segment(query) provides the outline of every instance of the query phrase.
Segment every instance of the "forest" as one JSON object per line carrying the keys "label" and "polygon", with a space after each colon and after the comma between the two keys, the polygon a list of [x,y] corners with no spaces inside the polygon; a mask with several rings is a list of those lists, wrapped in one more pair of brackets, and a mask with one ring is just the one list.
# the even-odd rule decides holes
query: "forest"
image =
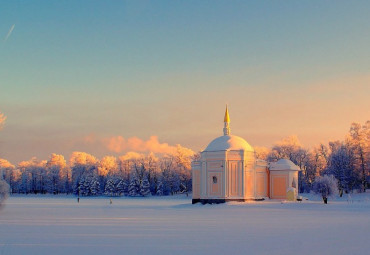
{"label": "forest", "polygon": [[20,193],[24,194],[35,193],[48,194],[71,193],[82,196],[94,196],[98,195],[117,196],[125,195],[130,196],[167,195],[178,193],[185,193],[191,191],[191,169],[190,165],[192,157],[188,150],[178,146],[178,150],[172,155],[167,155],[157,159],[154,154],[144,155],[133,153],[123,156],[117,158],[113,156],[107,156],[99,160],[94,156],[84,152],[73,152],[68,162],[68,164],[63,155],[55,154],[51,154],[49,160],[44,160],[40,161],[35,158],[25,161],[20,162],[16,167],[6,160],[0,158],[0,167],[3,179],[10,185],[11,193]]}
{"label": "forest", "polygon": [[296,136],[290,136],[278,142],[270,149],[258,147],[255,148],[257,158],[264,159],[270,161],[275,161],[281,158],[286,158],[290,160],[300,167],[299,178],[299,192],[310,192],[317,176],[332,175],[337,179],[339,194],[351,192],[355,189],[361,192],[366,190],[369,186],[370,170],[370,120],[364,124],[356,123],[352,123],[347,134],[345,136],[343,141],[331,141],[326,144],[320,144],[310,149],[303,147]]}
{"label": "forest", "polygon": [[[53,153],[48,160],[40,160],[33,158],[15,165],[5,159],[0,159],[0,180],[5,180],[10,187],[10,193],[32,194],[58,194],[63,193],[81,196],[96,196],[100,195],[113,196],[127,196],[172,195],[178,193],[188,193],[192,191],[191,182],[191,162],[199,157],[201,153],[195,153],[191,150],[178,145],[175,153],[158,156],[152,153],[146,155],[131,152],[119,157],[107,156],[99,159],[85,152],[73,152],[68,161],[61,155]],[[343,141],[332,141],[327,144],[320,144],[312,148],[308,149],[301,145],[297,136],[290,136],[274,144],[272,148],[260,147],[255,147],[256,158],[272,162],[284,158],[289,159],[301,168],[299,175],[299,192],[311,192],[316,176],[331,175],[336,178],[340,194],[351,192],[355,189],[364,191],[369,188],[370,146],[370,120],[364,124],[352,123]],[[5,121],[4,115],[0,115],[0,120]]]}

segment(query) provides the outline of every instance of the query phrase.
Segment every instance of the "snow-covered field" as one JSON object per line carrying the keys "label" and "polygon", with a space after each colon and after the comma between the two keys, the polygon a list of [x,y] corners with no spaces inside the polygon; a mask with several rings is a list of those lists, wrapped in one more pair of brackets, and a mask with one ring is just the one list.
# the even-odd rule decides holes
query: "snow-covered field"
{"label": "snow-covered field", "polygon": [[282,203],[278,201],[271,201],[247,203],[232,203],[217,205],[191,205],[191,200],[185,196],[141,198],[113,198],[113,204],[109,204],[109,198],[82,198],[79,204],[74,196],[12,196],[6,201],[6,205],[0,212],[0,255],[17,254],[100,254],[256,254],[370,254],[370,193],[352,195],[353,203],[348,203],[346,195],[343,199],[329,200],[329,204],[325,205],[315,197],[309,196],[310,200],[299,203]]}

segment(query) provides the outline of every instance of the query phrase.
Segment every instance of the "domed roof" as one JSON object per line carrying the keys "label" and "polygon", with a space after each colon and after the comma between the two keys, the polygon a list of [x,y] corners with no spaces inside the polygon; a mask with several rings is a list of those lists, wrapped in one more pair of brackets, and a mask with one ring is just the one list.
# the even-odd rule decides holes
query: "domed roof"
{"label": "domed roof", "polygon": [[247,151],[254,152],[254,150],[252,146],[247,143],[244,139],[238,136],[232,135],[224,135],[215,139],[210,143],[209,144],[204,151],[221,151],[238,150],[242,150]]}
{"label": "domed roof", "polygon": [[287,159],[281,159],[276,162],[274,162],[270,163],[270,167],[268,168],[271,170],[287,170],[298,171],[301,169],[291,161]]}

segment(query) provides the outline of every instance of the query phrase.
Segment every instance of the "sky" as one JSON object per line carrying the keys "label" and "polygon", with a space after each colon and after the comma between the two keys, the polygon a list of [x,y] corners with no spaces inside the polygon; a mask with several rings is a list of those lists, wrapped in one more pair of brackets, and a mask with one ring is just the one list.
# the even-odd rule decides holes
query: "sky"
{"label": "sky", "polygon": [[225,105],[229,105],[231,133],[243,137],[253,146],[271,147],[275,142],[291,135],[297,135],[304,146],[311,147],[321,142],[343,139],[352,122],[364,123],[370,119],[370,1],[364,1],[158,1],[61,1],[51,0],[37,1],[1,0],[0,5],[0,111],[8,117],[0,134],[0,157],[15,163],[35,156],[46,160],[52,152],[68,156],[74,151],[84,151],[99,157],[106,155],[122,155],[130,151],[162,153],[178,144],[196,151],[204,149],[210,141],[222,134]]}

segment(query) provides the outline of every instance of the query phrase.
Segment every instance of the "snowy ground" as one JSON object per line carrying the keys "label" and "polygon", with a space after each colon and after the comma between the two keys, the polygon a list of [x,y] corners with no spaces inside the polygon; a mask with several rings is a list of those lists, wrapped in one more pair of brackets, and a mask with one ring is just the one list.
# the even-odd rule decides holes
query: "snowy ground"
{"label": "snowy ground", "polygon": [[327,206],[313,196],[308,196],[311,200],[300,203],[282,203],[278,201],[271,201],[247,203],[233,203],[218,205],[191,205],[191,200],[185,196],[144,198],[114,198],[111,206],[108,198],[82,198],[78,205],[75,196],[13,196],[6,201],[6,205],[0,212],[0,255],[17,254],[69,254],[185,254],[301,254],[370,254],[370,193],[369,193],[352,195],[353,203],[348,203],[346,198],[331,200]]}

